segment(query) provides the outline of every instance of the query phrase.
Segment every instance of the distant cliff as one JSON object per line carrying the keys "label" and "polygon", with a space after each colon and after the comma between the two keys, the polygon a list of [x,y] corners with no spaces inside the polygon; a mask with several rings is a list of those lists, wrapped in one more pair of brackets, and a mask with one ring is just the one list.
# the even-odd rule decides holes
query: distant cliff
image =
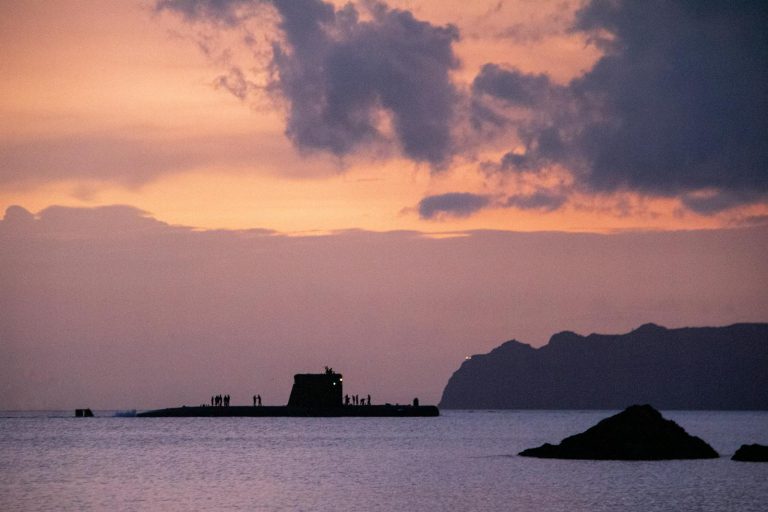
{"label": "distant cliff", "polygon": [[668,329],[652,324],[646,324],[627,334],[581,336],[569,331],[553,335],[548,344],[538,349],[514,340],[505,343],[486,354],[473,356],[464,362],[448,381],[439,406],[445,409],[622,409],[630,404],[649,403],[659,409],[695,409],[768,410],[768,324],[738,324],[726,327]]}

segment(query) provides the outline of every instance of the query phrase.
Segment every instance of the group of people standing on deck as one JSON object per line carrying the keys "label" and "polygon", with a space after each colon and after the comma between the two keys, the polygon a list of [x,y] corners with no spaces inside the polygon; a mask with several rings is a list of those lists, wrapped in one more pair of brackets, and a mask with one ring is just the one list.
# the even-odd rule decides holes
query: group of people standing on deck
{"label": "group of people standing on deck", "polygon": [[230,395],[223,395],[219,394],[211,397],[211,406],[219,406],[228,407],[230,404]]}
{"label": "group of people standing on deck", "polygon": [[[211,396],[211,406],[222,407],[230,407],[230,395],[220,395]],[[262,399],[260,394],[253,396],[253,406],[262,406]]]}
{"label": "group of people standing on deck", "polygon": [[359,395],[355,395],[349,396],[351,395],[346,394],[344,398],[344,405],[366,405],[371,406],[371,398],[370,394],[366,397],[360,399]]}

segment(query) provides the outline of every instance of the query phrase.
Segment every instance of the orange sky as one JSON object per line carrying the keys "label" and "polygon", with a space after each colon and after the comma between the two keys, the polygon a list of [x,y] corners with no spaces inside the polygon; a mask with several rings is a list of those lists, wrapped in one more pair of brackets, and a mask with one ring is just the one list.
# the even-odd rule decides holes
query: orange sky
{"label": "orange sky", "polygon": [[[567,205],[554,212],[493,207],[469,216],[422,220],[415,209],[422,196],[458,191],[494,196],[501,193],[524,192],[537,183],[489,176],[480,170],[480,162],[498,157],[516,143],[508,137],[482,147],[478,153],[456,157],[447,169],[436,171],[390,152],[376,155],[366,151],[341,159],[317,152],[301,154],[284,135],[283,107],[264,94],[243,102],[213,84],[223,67],[204,55],[193,41],[197,30],[170,13],[154,14],[150,2],[75,1],[2,3],[0,17],[1,70],[5,78],[0,85],[0,137],[3,143],[0,165],[5,168],[0,190],[0,209],[17,203],[34,212],[51,205],[88,206],[128,203],[167,222],[206,228],[267,227],[288,233],[358,228],[374,230],[410,229],[433,232],[475,229],[602,231],[630,229],[683,229],[727,226],[766,212],[763,206],[742,207],[707,217],[683,210],[676,198],[643,197],[635,193],[573,194]],[[501,4],[494,2],[392,2],[435,24],[454,23],[463,35],[454,48],[463,65],[453,73],[459,86],[467,88],[484,62],[508,63],[526,72],[545,72],[562,84],[589,69],[601,54],[580,35],[566,32],[574,8],[523,0]],[[510,26],[524,27],[517,39],[497,37],[499,32]],[[233,58],[256,67],[259,60],[235,49]],[[17,157],[22,147],[35,158]]]}
{"label": "orange sky", "polygon": [[[680,3],[598,2],[578,12],[583,0],[394,1],[357,3],[357,14],[313,0],[166,0],[173,7],[157,13],[155,0],[27,0],[0,4],[0,218],[0,288],[0,408],[139,407],[192,403],[215,392],[237,391],[235,403],[251,397],[255,387],[272,404],[287,399],[290,373],[338,367],[356,392],[376,391],[374,401],[438,400],[446,380],[468,354],[485,353],[511,337],[540,347],[557,331],[621,333],[650,321],[670,327],[765,321],[768,236],[768,155],[764,140],[768,97],[764,27],[736,3],[706,3],[714,17]],[[257,15],[237,18],[255,5]]]}

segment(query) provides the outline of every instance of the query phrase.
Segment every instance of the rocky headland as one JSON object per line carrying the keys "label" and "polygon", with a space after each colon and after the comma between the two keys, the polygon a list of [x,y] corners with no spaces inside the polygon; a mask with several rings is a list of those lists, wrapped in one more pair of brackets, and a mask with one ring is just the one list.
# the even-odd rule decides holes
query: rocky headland
{"label": "rocky headland", "polygon": [[615,335],[594,334],[583,336],[567,331],[553,335],[547,345],[537,348],[514,340],[504,343],[487,354],[475,355],[465,361],[447,382],[440,404],[441,409],[621,409],[632,403],[651,403],[660,409],[733,410],[768,410],[768,323],[754,323],[717,327],[668,329],[654,324],[646,324],[627,334]]}

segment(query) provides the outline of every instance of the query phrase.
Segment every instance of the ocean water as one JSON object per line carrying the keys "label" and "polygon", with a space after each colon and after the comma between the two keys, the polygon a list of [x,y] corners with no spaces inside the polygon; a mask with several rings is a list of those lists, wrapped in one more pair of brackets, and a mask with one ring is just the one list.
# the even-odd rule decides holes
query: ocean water
{"label": "ocean water", "polygon": [[0,413],[0,510],[99,510],[430,511],[435,510],[498,511],[764,511],[768,509],[768,464],[732,462],[728,459],[742,443],[768,443],[768,412],[739,412],[665,411],[664,415],[710,443],[722,456],[714,460],[644,462],[546,460],[518,457],[518,451],[580,432],[616,411],[444,411],[439,418],[138,418],[112,417],[113,412],[96,410],[97,418],[73,418],[70,412]]}

